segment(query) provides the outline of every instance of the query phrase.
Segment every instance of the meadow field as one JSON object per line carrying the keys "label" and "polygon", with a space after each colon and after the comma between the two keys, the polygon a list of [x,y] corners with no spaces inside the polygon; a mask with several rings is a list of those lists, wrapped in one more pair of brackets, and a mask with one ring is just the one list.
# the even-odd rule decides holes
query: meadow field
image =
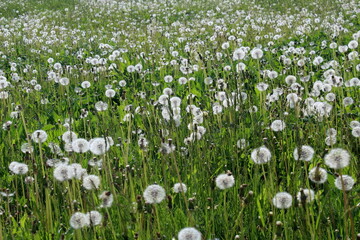
{"label": "meadow field", "polygon": [[0,240],[36,239],[213,240],[299,239],[304,240],[360,239],[360,75],[360,2],[355,0],[192,0],[1,0],[0,8],[0,151]]}

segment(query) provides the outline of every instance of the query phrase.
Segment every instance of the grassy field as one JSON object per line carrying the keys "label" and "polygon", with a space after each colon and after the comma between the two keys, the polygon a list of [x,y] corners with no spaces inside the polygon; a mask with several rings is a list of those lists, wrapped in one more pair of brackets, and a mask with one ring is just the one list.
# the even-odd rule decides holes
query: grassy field
{"label": "grassy field", "polygon": [[360,239],[360,137],[360,66],[358,42],[360,38],[360,2],[351,0],[281,1],[259,0],[193,0],[124,1],[112,0],[9,0],[0,2],[0,100],[1,104],[0,159],[0,239],[138,239],[142,240],[295,239]]}

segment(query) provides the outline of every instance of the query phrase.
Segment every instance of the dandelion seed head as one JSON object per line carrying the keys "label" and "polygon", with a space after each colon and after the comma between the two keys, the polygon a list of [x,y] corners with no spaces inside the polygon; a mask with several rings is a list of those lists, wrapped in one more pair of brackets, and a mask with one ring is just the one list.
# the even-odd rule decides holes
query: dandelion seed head
{"label": "dandelion seed head", "polygon": [[106,208],[111,207],[114,199],[112,193],[108,191],[104,191],[100,196],[99,194],[99,197],[102,201],[102,205],[101,203],[100,208]]}
{"label": "dandelion seed head", "polygon": [[315,199],[315,192],[313,190],[309,189],[301,189],[297,194],[296,196],[298,201],[300,202],[304,202],[309,203]]}
{"label": "dandelion seed head", "polygon": [[196,229],[191,227],[187,227],[180,230],[178,234],[178,240],[201,240],[201,233]]}
{"label": "dandelion seed head", "polygon": [[253,163],[259,164],[263,164],[269,162],[271,158],[271,153],[269,149],[264,146],[257,148],[253,150],[251,154],[251,159],[255,162]]}
{"label": "dandelion seed head", "polygon": [[72,148],[74,152],[79,153],[84,153],[88,151],[89,151],[90,146],[88,141],[87,140],[82,138],[79,138],[75,140],[72,143]]}
{"label": "dandelion seed head", "polygon": [[95,103],[95,109],[100,112],[100,111],[104,111],[108,109],[108,104],[102,101],[98,101],[100,102]]}
{"label": "dandelion seed head", "polygon": [[39,143],[45,142],[48,136],[46,132],[42,130],[37,130],[35,131],[34,131],[31,137],[34,142]]}
{"label": "dandelion seed head", "polygon": [[327,171],[324,169],[319,167],[315,167],[309,171],[309,179],[313,182],[318,184],[322,184],[327,181]]}
{"label": "dandelion seed head", "polygon": [[345,97],[343,100],[343,105],[346,107],[351,105],[355,102],[354,101],[352,97]]}
{"label": "dandelion seed head", "polygon": [[230,188],[235,185],[235,180],[233,175],[229,173],[225,174],[219,174],[215,180],[216,185],[219,189],[223,190],[229,188]]}
{"label": "dandelion seed head", "polygon": [[355,127],[351,130],[353,131],[351,132],[353,136],[358,138],[359,136],[360,138],[360,127]]}
{"label": "dandelion seed head", "polygon": [[349,165],[350,161],[350,154],[345,150],[340,148],[337,148],[330,150],[330,152],[325,155],[324,160],[326,165],[331,168],[336,169],[341,169]]}
{"label": "dandelion seed head", "polygon": [[9,169],[15,174],[19,175],[23,175],[27,173],[28,172],[28,168],[27,164],[21,163],[14,161],[9,164]]}
{"label": "dandelion seed head", "polygon": [[335,187],[339,189],[340,190],[350,191],[353,187],[355,183],[355,181],[351,176],[347,175],[343,175],[338,177],[335,179]]}
{"label": "dandelion seed head", "polygon": [[238,60],[242,60],[245,56],[245,53],[242,49],[238,48],[240,49],[236,49],[233,53],[233,59],[234,61]]}
{"label": "dandelion seed head", "polygon": [[84,177],[83,176],[83,181],[82,185],[85,189],[89,190],[98,189],[100,185],[100,178],[98,176],[94,175],[88,175]]}
{"label": "dandelion seed head", "polygon": [[294,159],[296,160],[307,161],[311,161],[315,152],[313,148],[309,146],[305,145],[303,145],[302,147],[301,145],[300,152],[296,147],[293,153]]}
{"label": "dandelion seed head", "polygon": [[61,182],[72,179],[74,176],[75,175],[73,169],[71,169],[69,165],[63,164],[59,164],[54,170],[53,174],[55,179]]}
{"label": "dandelion seed head", "polygon": [[116,91],[112,89],[107,89],[105,92],[105,96],[109,98],[111,98],[115,97],[116,93]]}
{"label": "dandelion seed head", "polygon": [[173,190],[175,193],[178,193],[182,192],[186,193],[187,191],[187,186],[183,183],[176,183],[175,185],[174,183]]}
{"label": "dandelion seed head", "polygon": [[27,143],[23,143],[21,146],[21,151],[24,153],[32,153],[34,151],[34,147],[32,146],[30,145],[32,144]]}
{"label": "dandelion seed head", "polygon": [[325,143],[327,146],[331,146],[335,144],[336,144],[337,140],[336,141],[336,136],[329,136],[325,138]]}
{"label": "dandelion seed head", "polygon": [[272,130],[276,132],[284,130],[286,126],[285,122],[281,120],[277,120],[273,121],[270,127],[271,129]]}
{"label": "dandelion seed head", "polygon": [[24,180],[25,184],[29,184],[33,183],[35,179],[33,177],[29,176],[27,176],[27,178],[26,176]]}
{"label": "dandelion seed head", "polygon": [[288,75],[285,79],[285,81],[289,86],[295,83],[296,81],[296,77],[292,75]]}
{"label": "dandelion seed head", "polygon": [[91,84],[89,81],[84,81],[81,83],[81,87],[85,89],[88,88],[90,88]]}
{"label": "dandelion seed head", "polygon": [[70,219],[70,226],[75,229],[79,229],[89,225],[90,224],[89,219],[85,214],[80,212],[77,212],[73,214]]}
{"label": "dandelion seed head", "polygon": [[96,155],[102,155],[106,153],[110,148],[110,144],[107,143],[104,138],[94,138],[89,141],[89,148],[92,153]]}
{"label": "dandelion seed head", "polygon": [[143,196],[146,202],[150,204],[159,203],[164,200],[165,196],[166,196],[165,189],[162,187],[156,184],[154,184],[149,186],[144,190]]}
{"label": "dandelion seed head", "polygon": [[170,75],[168,75],[164,77],[164,81],[167,83],[169,83],[173,81],[173,77]]}
{"label": "dandelion seed head", "polygon": [[263,57],[263,52],[262,50],[258,48],[254,48],[250,53],[252,58],[255,59],[259,59]]}
{"label": "dandelion seed head", "polygon": [[238,140],[236,146],[237,144],[237,148],[242,149],[246,148],[248,146],[248,142],[247,144],[246,139],[240,139]]}
{"label": "dandelion seed head", "polygon": [[360,122],[358,121],[351,121],[350,124],[350,128],[351,128],[354,129],[352,128],[360,127]]}
{"label": "dandelion seed head", "polygon": [[268,90],[266,89],[270,86],[269,85],[263,82],[261,82],[257,84],[256,87],[258,90],[262,92],[263,91]]}
{"label": "dandelion seed head", "polygon": [[59,83],[64,86],[69,85],[70,81],[68,78],[64,77],[59,79]]}
{"label": "dandelion seed head", "polygon": [[70,169],[74,174],[74,178],[79,179],[80,179],[85,176],[87,175],[87,170],[83,168],[82,167],[81,165],[77,163],[72,163],[74,164],[69,165]]}
{"label": "dandelion seed head", "polygon": [[285,192],[280,192],[276,194],[272,200],[273,204],[276,208],[282,209],[286,209],[291,207],[292,203],[292,197],[289,193]]}
{"label": "dandelion seed head", "polygon": [[90,226],[93,226],[100,225],[102,221],[102,216],[100,212],[96,211],[92,211],[88,212],[85,216],[88,220],[86,221],[88,221]]}
{"label": "dandelion seed head", "polygon": [[62,140],[66,143],[70,143],[77,139],[77,137],[76,133],[75,133],[71,131],[66,131],[62,136]]}

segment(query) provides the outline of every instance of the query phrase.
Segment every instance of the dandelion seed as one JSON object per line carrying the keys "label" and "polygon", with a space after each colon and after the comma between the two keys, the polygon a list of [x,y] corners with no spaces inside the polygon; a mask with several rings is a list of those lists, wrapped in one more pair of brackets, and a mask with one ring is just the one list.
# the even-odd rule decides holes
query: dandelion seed
{"label": "dandelion seed", "polygon": [[339,148],[334,148],[336,149],[332,149],[329,153],[325,155],[324,159],[327,166],[334,169],[341,169],[349,165],[350,161],[350,155],[346,150]]}
{"label": "dandelion seed", "polygon": [[77,212],[73,214],[70,219],[70,226],[75,229],[79,229],[89,225],[90,224],[89,219],[86,215],[80,212]]}
{"label": "dandelion seed", "polygon": [[0,99],[8,99],[9,95],[9,93],[5,91],[1,91],[0,94]]}
{"label": "dandelion seed", "polygon": [[329,136],[325,138],[325,143],[327,146],[331,146],[335,144],[336,144],[337,140],[336,141],[336,136]]}
{"label": "dandelion seed", "polygon": [[13,172],[15,174],[19,175],[23,175],[27,173],[28,171],[28,166],[26,164],[22,163],[21,163],[14,161],[9,164],[9,170]]}
{"label": "dandelion seed", "polygon": [[300,99],[296,93],[292,93],[288,94],[286,98],[287,100],[287,104],[288,104],[290,108],[295,108],[295,106],[298,102]]}
{"label": "dandelion seed", "polygon": [[315,199],[315,194],[313,190],[309,189],[301,189],[297,194],[297,200],[302,203],[309,203]]}
{"label": "dandelion seed", "polygon": [[110,144],[107,144],[104,138],[95,138],[91,140],[90,139],[89,146],[90,144],[89,148],[92,153],[96,155],[102,155],[106,153],[110,148]]}
{"label": "dandelion seed", "polygon": [[101,203],[100,208],[106,208],[111,207],[114,199],[113,200],[113,195],[108,191],[104,191],[99,197],[102,201],[102,205]]}
{"label": "dandelion seed", "polygon": [[327,171],[324,169],[319,167],[315,167],[309,171],[309,179],[313,182],[318,184],[322,184],[327,181]]}
{"label": "dandelion seed", "polygon": [[188,79],[184,77],[180,77],[178,80],[179,84],[182,85],[186,84],[188,81]]}
{"label": "dandelion seed", "polygon": [[0,82],[0,89],[4,89],[9,86],[9,82],[3,79],[1,79]]}
{"label": "dandelion seed", "polygon": [[281,120],[277,120],[273,121],[270,127],[271,129],[272,130],[276,132],[284,130],[286,126],[285,122]]}
{"label": "dandelion seed", "polygon": [[219,174],[215,180],[216,185],[219,189],[223,190],[229,188],[230,188],[235,185],[235,180],[233,176],[229,171],[228,173],[224,174]]}
{"label": "dandelion seed", "polygon": [[224,42],[221,47],[223,48],[221,49],[226,49],[230,47],[230,44],[228,42]]}
{"label": "dandelion seed", "polygon": [[274,206],[277,208],[282,209],[286,209],[291,207],[292,203],[292,197],[289,193],[285,192],[280,192],[276,194],[272,201]]}
{"label": "dandelion seed", "polygon": [[69,164],[70,171],[72,171],[74,175],[73,177],[77,179],[81,179],[83,177],[87,175],[87,170],[83,168],[82,167],[80,164],[74,163],[70,165]]}
{"label": "dandelion seed", "polygon": [[178,97],[172,97],[171,99],[170,97],[171,108],[175,108],[180,107],[181,103],[181,99]]}
{"label": "dandelion seed", "polygon": [[103,163],[102,159],[101,159],[97,161],[96,162],[96,158],[92,158],[94,159],[91,159],[88,161],[88,165],[92,167],[96,167],[95,166],[99,168],[97,169],[101,169],[102,165],[102,161]]}
{"label": "dandelion seed", "polygon": [[164,154],[166,155],[171,153],[175,151],[175,146],[173,144],[165,143],[161,143],[161,146],[159,151]]}
{"label": "dandelion seed", "polygon": [[345,175],[341,175],[335,179],[335,187],[339,189],[340,190],[350,191],[353,187],[355,183],[355,181],[351,176]]}
{"label": "dandelion seed", "polygon": [[100,225],[102,221],[102,215],[97,211],[92,211],[88,212],[85,216],[88,220],[86,221],[88,221],[90,226],[93,226]]}
{"label": "dandelion seed", "polygon": [[159,202],[163,201],[166,196],[165,189],[162,187],[156,184],[155,184],[148,186],[145,190],[143,194],[144,200],[145,198],[146,203],[152,204],[157,203],[161,203]]}
{"label": "dandelion seed", "polygon": [[186,193],[187,191],[187,186],[185,184],[181,183],[176,183],[175,185],[174,183],[173,190],[176,194],[177,193],[183,192]]}
{"label": "dandelion seed", "polygon": [[55,63],[53,66],[55,70],[61,70],[62,69],[62,65],[59,63]]}
{"label": "dandelion seed", "polygon": [[336,95],[333,93],[328,93],[325,97],[326,100],[330,102],[332,102],[336,100]]}
{"label": "dandelion seed", "polygon": [[91,86],[91,83],[88,81],[84,81],[81,83],[81,87],[85,89],[88,88],[92,87]]}
{"label": "dandelion seed", "polygon": [[295,83],[296,81],[296,77],[292,75],[288,75],[285,79],[285,82],[289,85],[291,85]]}
{"label": "dandelion seed", "polygon": [[88,175],[84,177],[83,180],[82,186],[86,189],[89,190],[98,189],[100,185],[100,178],[98,176],[94,175]]}
{"label": "dandelion seed", "polygon": [[136,69],[135,68],[133,65],[129,65],[127,68],[127,71],[130,73],[135,72]]}
{"label": "dandelion seed", "polygon": [[71,131],[69,131],[65,132],[62,136],[62,140],[67,143],[70,143],[77,139],[77,137],[76,133],[75,133]]}
{"label": "dandelion seed", "polygon": [[237,64],[236,67],[236,72],[241,73],[239,72],[245,71],[246,67],[247,66],[243,63],[241,62]]}
{"label": "dandelion seed", "polygon": [[119,83],[120,88],[121,87],[125,87],[127,83],[125,80],[120,80]]}
{"label": "dandelion seed", "polygon": [[358,138],[359,136],[360,138],[360,127],[354,127],[352,130],[352,134],[353,136]]}
{"label": "dandelion seed", "polygon": [[28,143],[25,143],[21,145],[21,151],[24,153],[32,153],[34,149],[32,145]]}
{"label": "dandelion seed", "polygon": [[233,53],[233,59],[234,61],[238,60],[242,60],[245,56],[245,52],[241,49],[236,49]]}
{"label": "dandelion seed", "polygon": [[108,109],[108,104],[102,101],[98,101],[100,102],[95,103],[95,106],[96,110],[100,112],[100,111],[104,111]]}
{"label": "dandelion seed", "polygon": [[345,97],[343,100],[343,105],[346,107],[352,105],[354,102],[353,98],[349,97]]}
{"label": "dandelion seed", "polygon": [[332,128],[328,128],[330,129],[327,129],[326,134],[328,137],[332,137],[330,136],[336,137],[337,133],[336,129]]}
{"label": "dandelion seed", "polygon": [[46,161],[46,165],[50,167],[56,167],[62,164],[64,165],[68,165],[69,161],[69,159],[67,158],[63,158],[59,159],[49,159]]}
{"label": "dandelion seed", "polygon": [[74,176],[75,175],[73,170],[68,166],[70,165],[60,164],[54,169],[54,173],[53,174],[55,179],[61,182],[72,179]]}
{"label": "dandelion seed", "polygon": [[196,229],[191,227],[187,227],[180,230],[178,234],[178,240],[201,240],[201,233]]}
{"label": "dandelion seed", "polygon": [[75,140],[72,143],[72,148],[74,152],[79,153],[84,153],[88,151],[89,151],[90,146],[89,142],[85,139],[80,138]]}
{"label": "dandelion seed", "polygon": [[256,85],[256,87],[257,89],[262,92],[263,91],[268,90],[266,89],[270,86],[269,85],[263,82],[259,83]]}
{"label": "dandelion seed", "polygon": [[167,83],[169,83],[173,81],[173,77],[169,75],[168,75],[164,77],[164,81]]}
{"label": "dandelion seed", "polygon": [[213,114],[215,115],[219,114],[223,111],[223,107],[218,103],[214,103],[213,108],[212,106]]}
{"label": "dandelion seed", "polygon": [[5,192],[0,192],[0,195],[4,197],[11,197],[15,195],[15,192],[11,193]]}
{"label": "dandelion seed", "polygon": [[353,40],[348,43],[348,47],[351,49],[356,49],[358,46],[358,42],[355,40]]}
{"label": "dandelion seed", "polygon": [[259,164],[263,164],[269,162],[271,158],[271,153],[269,149],[264,146],[257,148],[253,150],[251,154],[251,159],[255,162],[253,163]]}
{"label": "dandelion seed", "polygon": [[248,142],[247,144],[246,139],[240,139],[239,141],[238,139],[236,146],[237,144],[237,148],[242,149],[246,148],[248,146]]}
{"label": "dandelion seed", "polygon": [[271,79],[274,79],[278,77],[278,73],[275,71],[271,71],[268,73],[268,77]]}
{"label": "dandelion seed", "polygon": [[70,83],[69,79],[64,77],[65,78],[60,78],[59,83],[64,86],[70,85],[68,84]]}
{"label": "dandelion seed", "polygon": [[351,121],[350,124],[350,128],[351,128],[354,129],[352,128],[360,127],[360,122],[358,121]]}
{"label": "dandelion seed", "polygon": [[35,179],[33,177],[29,176],[27,176],[24,181],[26,183],[24,184],[29,184],[33,183]]}
{"label": "dandelion seed", "polygon": [[259,59],[263,57],[263,52],[262,50],[258,48],[254,48],[250,53],[252,58],[255,59]]}
{"label": "dandelion seed", "polygon": [[113,98],[116,94],[115,90],[111,89],[107,89],[105,93],[105,96],[109,98]]}
{"label": "dandelion seed", "polygon": [[315,152],[313,148],[309,146],[305,145],[303,145],[302,147],[301,145],[300,155],[298,149],[299,148],[295,148],[293,155],[295,160],[307,161],[311,161]]}
{"label": "dandelion seed", "polygon": [[45,131],[41,130],[37,130],[34,132],[33,133],[31,137],[34,142],[39,143],[45,142],[47,138],[47,133]]}

